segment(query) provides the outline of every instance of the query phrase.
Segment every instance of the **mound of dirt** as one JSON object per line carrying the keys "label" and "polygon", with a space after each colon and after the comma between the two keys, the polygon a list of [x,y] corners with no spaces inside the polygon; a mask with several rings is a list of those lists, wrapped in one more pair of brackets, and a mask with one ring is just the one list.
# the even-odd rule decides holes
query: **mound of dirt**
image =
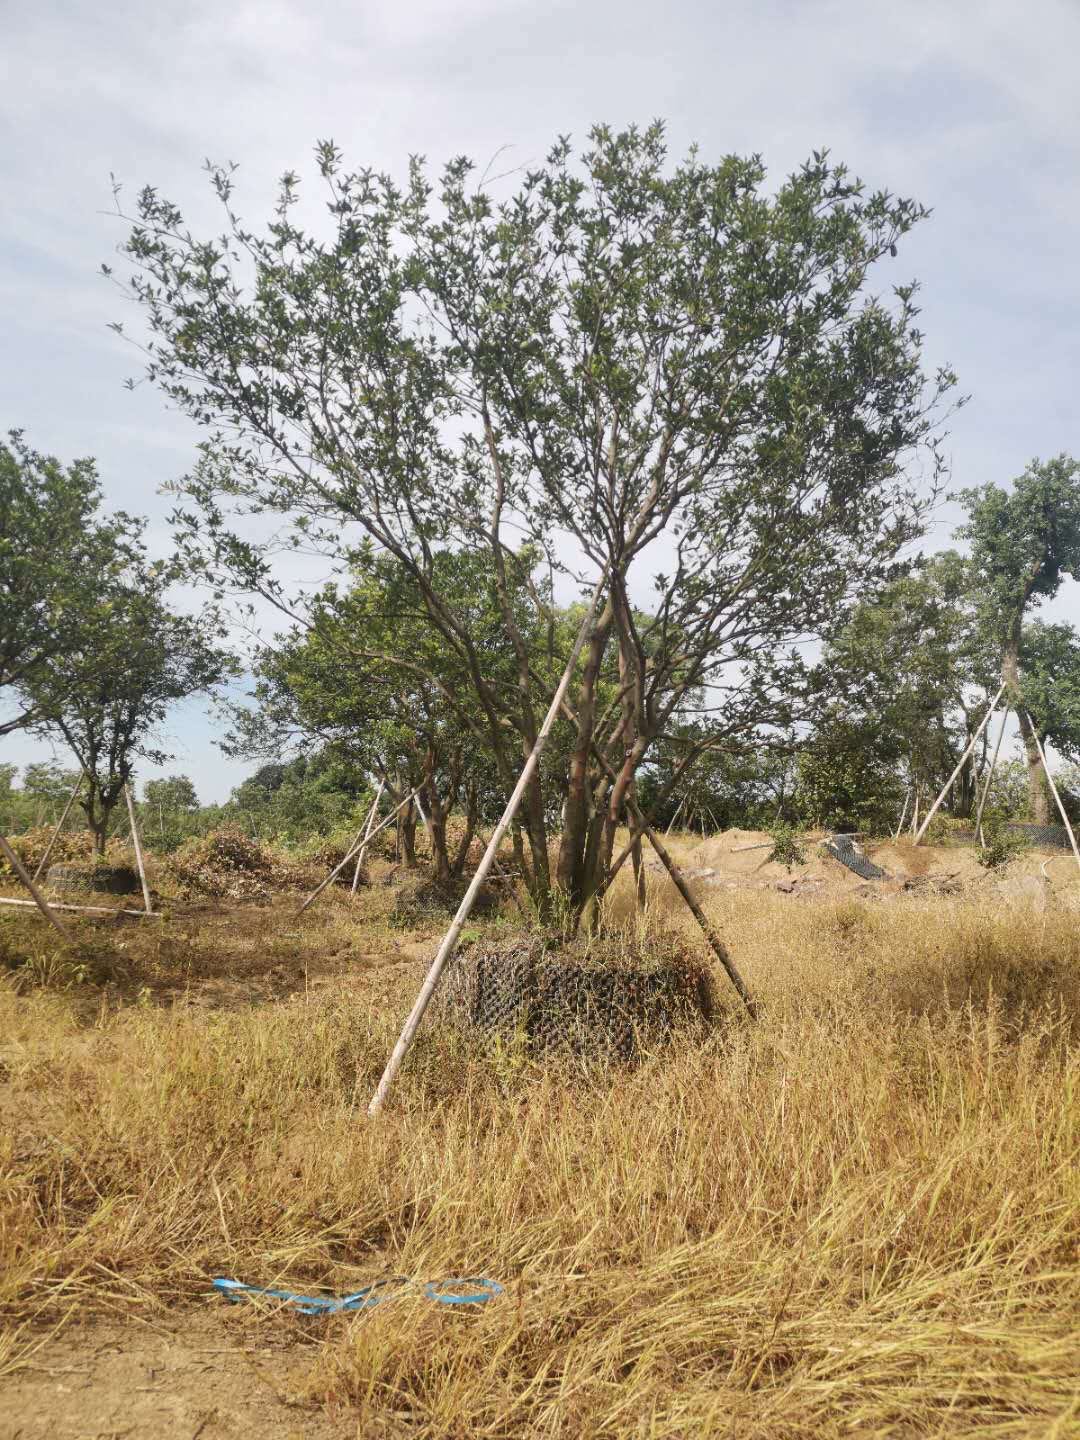
{"label": "mound of dirt", "polygon": [[[774,889],[793,895],[836,895],[873,894],[882,896],[925,885],[933,890],[964,888],[985,879],[986,872],[978,862],[978,852],[970,847],[922,845],[915,847],[907,839],[899,842],[858,840],[859,849],[872,866],[885,874],[868,879],[851,870],[825,850],[826,832],[810,832],[799,838],[806,861],[788,866],[770,860],[773,842],[766,832],[732,829],[683,849],[673,840],[676,857],[687,878],[703,889]],[[663,871],[657,860],[647,862],[651,872]]]}

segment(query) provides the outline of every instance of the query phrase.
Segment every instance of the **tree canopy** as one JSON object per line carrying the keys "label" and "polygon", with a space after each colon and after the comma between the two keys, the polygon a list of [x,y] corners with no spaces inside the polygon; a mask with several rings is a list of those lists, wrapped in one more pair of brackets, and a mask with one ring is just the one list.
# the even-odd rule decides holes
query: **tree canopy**
{"label": "tree canopy", "polygon": [[80,800],[99,853],[104,850],[110,816],[133,772],[137,756],[159,764],[169,758],[155,734],[174,703],[216,687],[234,668],[234,662],[220,645],[220,623],[212,607],[193,617],[176,614],[166,596],[175,575],[169,567],[133,559],[122,574],[108,585],[106,605],[93,624],[81,626],[65,649],[44,661],[23,689],[37,716],[38,731],[63,738],[79,762],[87,782]]}
{"label": "tree canopy", "polygon": [[[345,564],[364,540],[402,566],[422,605],[424,621],[453,655],[485,726],[495,774],[507,790],[534,742],[552,678],[536,669],[514,596],[527,595],[534,629],[553,623],[552,596],[529,588],[538,559],[561,586],[604,584],[601,608],[576,685],[562,827],[554,876],[549,870],[547,816],[539,777],[525,799],[530,883],[541,901],[556,880],[579,911],[602,885],[618,821],[640,766],[695,692],[705,691],[721,734],[747,737],[762,725],[788,726],[803,669],[798,644],[833,631],[860,594],[889,576],[903,545],[918,534],[933,490],[911,479],[907,463],[921,453],[939,475],[938,428],[953,374],[924,375],[915,284],[870,289],[871,276],[928,213],[914,201],[867,190],[823,152],[775,187],[758,157],[670,163],[662,126],[618,132],[597,126],[580,158],[565,139],[501,201],[463,158],[448,164],[436,186],[417,160],[403,186],[367,170],[349,171],[332,142],[317,148],[330,225],[323,237],[297,224],[298,176],[286,174],[271,223],[258,233],[239,218],[233,171],[210,169],[225,216],[221,238],[196,237],[175,205],[150,187],[140,194],[124,250],[149,329],[148,375],[208,432],[203,461],[183,485],[178,519],[190,551],[213,575],[291,606],[268,548],[252,542],[246,514],[284,517],[293,544],[322,549]],[[492,671],[484,621],[452,603],[435,557],[444,550],[467,552],[492,578],[500,626],[515,663],[513,687]],[[617,675],[618,703],[600,706],[597,686]]]}

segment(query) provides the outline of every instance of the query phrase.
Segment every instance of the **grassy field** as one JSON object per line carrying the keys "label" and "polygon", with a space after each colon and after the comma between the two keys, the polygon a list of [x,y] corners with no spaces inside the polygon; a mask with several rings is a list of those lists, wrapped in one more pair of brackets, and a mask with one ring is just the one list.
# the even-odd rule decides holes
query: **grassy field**
{"label": "grassy field", "polygon": [[[297,923],[288,896],[262,906],[173,907],[164,920],[76,927],[93,947],[66,954],[37,919],[4,914],[0,947],[10,969],[0,988],[0,1314],[0,1409],[67,1323],[151,1324],[229,1310],[207,1288],[217,1273],[272,1285],[354,1287],[382,1276],[487,1275],[507,1287],[502,1299],[471,1312],[405,1299],[366,1314],[313,1321],[244,1306],[242,1325],[290,1347],[290,1433],[309,1434],[329,1414],[344,1434],[451,1436],[1080,1436],[1080,929],[1065,908],[991,905],[981,896],[802,899],[763,891],[709,896],[705,906],[765,1010],[756,1024],[727,1002],[710,1039],[686,1051],[654,1054],[632,1071],[546,1063],[437,1032],[424,1033],[383,1116],[371,1123],[364,1110],[439,930],[395,932],[386,923],[389,892],[374,886],[354,901],[337,892]],[[647,928],[685,925],[665,881],[653,880]],[[628,883],[613,900],[613,917],[631,924]]]}

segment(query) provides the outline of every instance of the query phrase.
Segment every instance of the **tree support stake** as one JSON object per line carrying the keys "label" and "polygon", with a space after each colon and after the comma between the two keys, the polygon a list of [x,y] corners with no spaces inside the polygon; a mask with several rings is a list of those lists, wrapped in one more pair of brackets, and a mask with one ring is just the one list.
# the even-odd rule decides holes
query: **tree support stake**
{"label": "tree support stake", "polygon": [[412,1009],[368,1107],[368,1116],[374,1116],[379,1112],[413,1040],[448,961],[453,953],[478,893],[493,865],[500,844],[509,829],[545,747],[556,718],[562,705],[581,651],[593,628],[596,610],[606,579],[606,572],[597,584],[577,635],[565,668],[533,747],[454,918],[438,949]]}
{"label": "tree support stake", "polygon": [[73,939],[50,907],[5,837],[0,834],[0,851],[30,893],[39,910],[60,935],[66,944],[74,943]]}
{"label": "tree support stake", "polygon": [[999,701],[1006,688],[1006,682],[1003,681],[987,712],[965,749],[953,772],[928,812],[914,838],[913,844],[918,845],[937,811],[974,748],[994,712]]}

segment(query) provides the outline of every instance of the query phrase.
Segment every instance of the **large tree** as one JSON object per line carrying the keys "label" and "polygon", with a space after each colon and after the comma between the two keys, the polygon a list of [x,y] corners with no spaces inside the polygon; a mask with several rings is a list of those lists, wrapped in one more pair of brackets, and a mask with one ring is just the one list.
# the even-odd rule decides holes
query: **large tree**
{"label": "large tree", "polygon": [[[29,726],[42,718],[41,696],[35,682],[51,662],[76,647],[86,626],[107,616],[109,579],[127,564],[138,530],[137,524],[121,513],[105,519],[100,515],[101,491],[94,461],[83,458],[65,467],[58,459],[34,451],[16,430],[0,446],[0,705],[0,736]],[[80,678],[70,672],[72,685]]]}
{"label": "large tree", "polygon": [[[343,557],[363,536],[411,575],[429,625],[455,654],[483,717],[494,768],[507,789],[534,743],[553,677],[537,673],[513,600],[541,553],[553,575],[603,593],[575,692],[562,833],[552,875],[542,782],[535,779],[524,806],[533,888],[541,902],[557,881],[580,913],[603,886],[618,822],[638,769],[694,692],[709,691],[715,727],[730,738],[789,721],[799,642],[830,632],[863,588],[879,583],[920,527],[929,493],[907,477],[907,460],[925,451],[937,476],[936,422],[952,373],[924,378],[915,285],[870,290],[871,273],[927,213],[913,201],[868,191],[823,152],[775,187],[758,158],[669,163],[662,126],[616,132],[598,126],[579,161],[564,140],[498,204],[464,159],[448,164],[436,192],[416,161],[404,188],[367,170],[347,172],[333,143],[317,148],[331,225],[321,237],[297,225],[298,177],[286,174],[273,220],[258,234],[237,216],[232,170],[211,170],[225,214],[221,238],[197,238],[174,205],[151,188],[141,192],[126,247],[134,293],[150,326],[148,372],[174,403],[208,427],[205,462],[184,484],[180,524],[212,572],[281,601],[271,550],[252,543],[246,514],[267,511],[291,524],[295,543]],[[447,547],[486,557],[516,675],[509,690],[491,675],[481,638],[443,592],[434,556]],[[618,701],[602,707],[598,687],[617,672]],[[538,623],[553,618],[544,594],[530,596]]]}
{"label": "large tree", "polygon": [[1052,738],[1045,724],[1054,709],[1046,681],[1053,682],[1052,658],[1042,640],[1031,641],[1032,673],[1025,679],[1024,650],[1024,620],[1030,610],[1058,593],[1064,577],[1080,578],[1080,463],[1062,454],[1049,462],[1032,461],[1009,491],[991,483],[962,493],[968,519],[960,534],[969,541],[977,594],[985,629],[1001,657],[1001,673],[1017,713],[1028,766],[1030,813],[1041,825],[1049,821],[1049,805],[1044,768],[1037,741],[1038,726],[1045,725],[1039,739]]}

